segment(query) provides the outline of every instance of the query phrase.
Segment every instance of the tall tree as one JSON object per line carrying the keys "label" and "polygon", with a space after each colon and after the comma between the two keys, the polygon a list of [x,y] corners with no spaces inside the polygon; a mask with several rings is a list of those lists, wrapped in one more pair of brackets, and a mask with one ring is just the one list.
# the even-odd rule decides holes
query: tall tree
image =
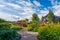
{"label": "tall tree", "polygon": [[35,22],[39,22],[39,18],[37,14],[35,12],[32,16],[32,21]]}
{"label": "tall tree", "polygon": [[54,22],[54,14],[51,9],[50,11],[49,9],[48,18],[48,22]]}

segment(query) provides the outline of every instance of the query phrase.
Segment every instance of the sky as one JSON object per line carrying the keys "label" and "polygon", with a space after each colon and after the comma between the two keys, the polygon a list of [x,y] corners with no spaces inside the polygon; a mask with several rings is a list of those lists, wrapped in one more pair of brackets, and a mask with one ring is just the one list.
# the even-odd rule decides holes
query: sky
{"label": "sky", "polygon": [[4,19],[8,21],[12,21],[23,20],[26,18],[28,18],[30,21],[32,17],[33,12],[34,13],[36,13],[39,17],[41,20],[41,17],[47,15],[50,9],[51,10],[52,10],[54,14],[54,15],[59,16],[60,16],[60,0],[0,0],[0,18]]}

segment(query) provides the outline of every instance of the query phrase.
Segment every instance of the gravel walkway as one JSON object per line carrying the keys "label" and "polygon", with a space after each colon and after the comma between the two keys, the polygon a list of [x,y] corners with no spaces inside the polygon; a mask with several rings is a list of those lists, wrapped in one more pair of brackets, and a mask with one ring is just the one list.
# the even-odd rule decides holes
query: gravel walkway
{"label": "gravel walkway", "polygon": [[21,34],[22,37],[21,40],[38,40],[37,37],[38,33],[36,32],[28,32],[26,29],[26,28],[21,29],[23,30],[17,31],[20,35]]}

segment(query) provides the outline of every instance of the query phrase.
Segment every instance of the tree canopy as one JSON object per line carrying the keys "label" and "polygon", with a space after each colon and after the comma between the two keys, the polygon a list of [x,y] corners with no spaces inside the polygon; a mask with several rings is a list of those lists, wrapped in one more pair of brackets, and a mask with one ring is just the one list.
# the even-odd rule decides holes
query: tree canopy
{"label": "tree canopy", "polygon": [[51,9],[50,11],[49,9],[48,18],[49,22],[53,22],[54,20],[54,14]]}
{"label": "tree canopy", "polygon": [[35,13],[33,13],[32,17],[32,21],[35,22],[39,22],[39,18],[37,14]]}

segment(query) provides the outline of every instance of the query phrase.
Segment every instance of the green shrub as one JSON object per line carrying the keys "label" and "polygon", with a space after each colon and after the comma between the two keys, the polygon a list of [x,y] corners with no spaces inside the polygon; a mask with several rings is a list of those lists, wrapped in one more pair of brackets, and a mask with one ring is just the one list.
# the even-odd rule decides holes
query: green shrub
{"label": "green shrub", "polygon": [[11,26],[11,24],[7,23],[9,24],[5,23],[1,23],[0,25],[0,29],[3,28],[10,28]]}
{"label": "green shrub", "polygon": [[23,26],[13,25],[12,25],[11,28],[16,30],[20,30],[24,27]]}
{"label": "green shrub", "polygon": [[27,30],[30,31],[38,31],[38,27],[39,29],[38,24],[34,23],[32,23],[27,25]]}
{"label": "green shrub", "polygon": [[[42,40],[60,40],[60,27],[40,27],[39,30],[38,34],[39,32],[39,38]],[[50,26],[51,26],[51,25],[50,24]]]}
{"label": "green shrub", "polygon": [[0,29],[0,40],[20,40],[21,36],[21,35],[18,34],[15,30],[11,29]]}
{"label": "green shrub", "polygon": [[33,24],[29,24],[34,28],[38,26],[39,25],[35,23],[31,23]]}
{"label": "green shrub", "polygon": [[28,31],[32,31],[34,29],[29,25],[28,24],[27,29]]}
{"label": "green shrub", "polygon": [[34,28],[33,31],[36,32],[38,31],[39,27],[38,26]]}
{"label": "green shrub", "polygon": [[37,30],[38,32],[38,24],[34,23],[33,23],[31,24],[30,24],[32,28],[32,31],[36,32]]}

